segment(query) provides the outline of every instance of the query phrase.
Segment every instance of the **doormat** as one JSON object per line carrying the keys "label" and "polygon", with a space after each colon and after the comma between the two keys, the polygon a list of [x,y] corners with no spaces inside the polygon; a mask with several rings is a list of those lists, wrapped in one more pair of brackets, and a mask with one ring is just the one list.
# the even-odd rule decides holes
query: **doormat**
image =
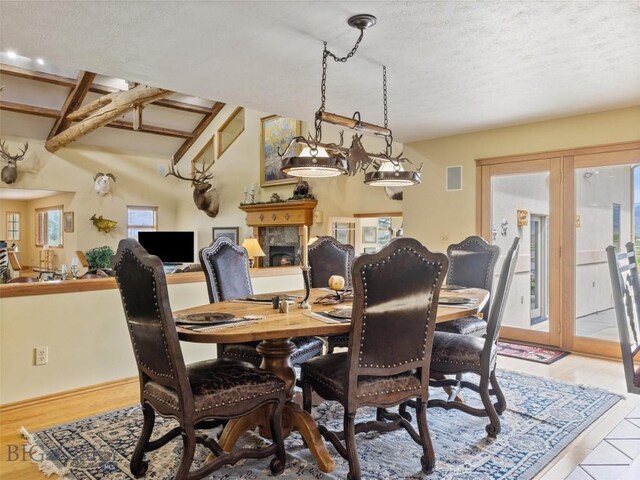
{"label": "doormat", "polygon": [[564,357],[570,354],[570,352],[556,349],[527,345],[519,344],[503,341],[498,341],[498,354],[500,355],[546,364],[551,364]]}

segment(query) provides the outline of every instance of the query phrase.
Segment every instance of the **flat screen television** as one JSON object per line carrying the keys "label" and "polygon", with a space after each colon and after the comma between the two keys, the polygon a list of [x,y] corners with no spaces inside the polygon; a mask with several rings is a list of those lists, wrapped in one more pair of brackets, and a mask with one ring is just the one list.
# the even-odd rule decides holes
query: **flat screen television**
{"label": "flat screen television", "polygon": [[168,264],[193,263],[195,256],[195,232],[191,231],[140,231],[138,234],[138,240],[141,245],[150,254],[158,256],[163,263]]}

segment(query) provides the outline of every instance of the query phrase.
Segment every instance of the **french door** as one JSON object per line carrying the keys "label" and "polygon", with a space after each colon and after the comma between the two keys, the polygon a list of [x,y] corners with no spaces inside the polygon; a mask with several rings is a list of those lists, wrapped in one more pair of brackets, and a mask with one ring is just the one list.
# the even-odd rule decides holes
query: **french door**
{"label": "french door", "polygon": [[613,244],[622,248],[630,240],[640,247],[640,142],[629,143],[550,153],[478,160],[478,202],[477,227],[482,236],[506,251],[514,236],[521,237],[521,248],[503,321],[502,338],[561,347],[569,350],[608,356],[619,356],[618,337],[605,252],[606,245]]}

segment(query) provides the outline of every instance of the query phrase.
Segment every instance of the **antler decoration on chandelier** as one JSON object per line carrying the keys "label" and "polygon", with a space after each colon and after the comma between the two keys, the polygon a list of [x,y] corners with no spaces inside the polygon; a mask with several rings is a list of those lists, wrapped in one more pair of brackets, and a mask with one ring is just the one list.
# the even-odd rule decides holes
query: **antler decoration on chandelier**
{"label": "antler decoration on chandelier", "polygon": [[[325,111],[327,66],[327,58],[331,57],[334,61],[344,63],[354,56],[363,38],[365,29],[375,25],[377,20],[373,15],[364,14],[351,17],[348,21],[349,25],[360,30],[360,34],[354,46],[346,56],[340,58],[327,49],[327,42],[323,42],[321,93],[321,104],[315,115],[315,132],[313,136],[309,133],[307,139],[303,136],[293,137],[284,152],[277,151],[283,161],[281,171],[290,176],[303,177],[328,177],[346,174],[352,176],[359,172],[363,172],[365,176],[365,183],[374,186],[405,186],[421,183],[420,173],[422,166],[415,168],[414,164],[401,153],[394,157],[392,148],[393,140],[392,132],[388,127],[387,86],[386,69],[383,65],[383,87],[384,127],[362,121],[357,110],[351,118]],[[350,148],[343,147],[343,132],[340,132],[340,143],[322,143],[322,122],[324,122],[385,137],[386,147],[384,152],[373,154],[366,151],[361,142],[362,135],[354,134]]]}

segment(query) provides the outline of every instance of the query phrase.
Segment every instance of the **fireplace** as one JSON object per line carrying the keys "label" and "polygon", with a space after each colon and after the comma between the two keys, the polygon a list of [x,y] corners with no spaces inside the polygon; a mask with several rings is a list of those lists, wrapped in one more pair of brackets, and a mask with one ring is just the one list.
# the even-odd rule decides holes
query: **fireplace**
{"label": "fireplace", "polygon": [[270,245],[269,252],[269,263],[267,266],[273,267],[282,266],[290,266],[296,264],[296,256],[295,252],[296,248],[294,246],[290,246]]}

